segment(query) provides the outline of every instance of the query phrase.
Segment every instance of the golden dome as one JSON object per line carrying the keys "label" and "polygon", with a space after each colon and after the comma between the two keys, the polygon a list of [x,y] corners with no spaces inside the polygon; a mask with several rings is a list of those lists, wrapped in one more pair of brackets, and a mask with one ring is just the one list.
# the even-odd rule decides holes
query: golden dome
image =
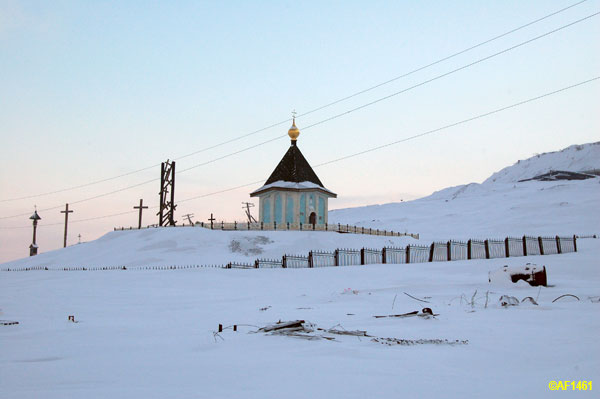
{"label": "golden dome", "polygon": [[300,133],[299,129],[298,128],[295,124],[295,118],[293,119],[293,123],[292,125],[288,131],[288,134],[292,141],[296,141]]}

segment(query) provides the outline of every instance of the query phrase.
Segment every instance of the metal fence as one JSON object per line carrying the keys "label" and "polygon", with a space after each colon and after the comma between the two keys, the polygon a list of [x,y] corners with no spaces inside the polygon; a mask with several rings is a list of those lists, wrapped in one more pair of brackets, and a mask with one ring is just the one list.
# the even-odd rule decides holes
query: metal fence
{"label": "metal fence", "polygon": [[335,252],[311,251],[309,254],[309,259],[310,267],[323,267],[336,266],[336,256]]}
{"label": "metal fence", "polygon": [[525,236],[523,237],[524,243],[525,255],[527,256],[536,255],[540,255],[541,251],[538,237],[533,237]]}
{"label": "metal fence", "polygon": [[406,248],[384,247],[382,250],[383,262],[387,264],[401,264],[406,263]]}
{"label": "metal fence", "polygon": [[486,259],[487,257],[485,246],[485,241],[481,240],[468,240],[468,259]]}
{"label": "metal fence", "polygon": [[464,260],[468,259],[468,246],[466,242],[456,241],[449,241],[450,251],[450,259],[447,259],[452,261],[459,260]]}
{"label": "metal fence", "polygon": [[430,250],[430,257],[429,261],[448,261],[448,243],[434,242]]}
{"label": "metal fence", "polygon": [[[273,222],[269,223],[259,222],[252,223],[248,222],[223,222],[205,223],[201,222],[194,224],[184,224],[177,226],[164,226],[169,228],[178,227],[199,227],[214,230],[237,231],[248,231],[252,230],[259,231],[280,231],[284,230],[305,231],[329,231],[333,232],[370,235],[400,237],[405,236],[419,239],[419,234],[405,232],[391,231],[366,227],[339,224],[322,224],[284,223],[279,223]],[[137,230],[137,228],[131,227],[115,227],[113,231],[133,230]],[[157,228],[157,225],[149,225],[141,229],[153,228]]]}
{"label": "metal fence", "polygon": [[558,241],[555,237],[539,237],[539,242],[542,254],[544,255],[557,254],[559,253],[558,244],[559,239]]}
{"label": "metal fence", "polygon": [[524,250],[523,239],[521,238],[507,237],[505,241],[507,256],[513,257],[516,256],[524,256]]}
{"label": "metal fence", "polygon": [[429,261],[430,250],[430,246],[408,245],[407,250],[408,255],[407,256],[408,263],[423,263]]}
{"label": "metal fence", "polygon": [[[418,263],[467,259],[487,259],[518,256],[559,254],[577,251],[577,236],[567,237],[531,237],[525,236],[521,239],[508,237],[503,240],[470,240],[466,243],[457,241],[435,242],[428,246],[420,245],[409,245],[405,248],[385,247],[381,250],[369,248],[355,249],[337,249],[333,252],[319,251],[310,251],[308,256],[300,255],[285,255],[279,259],[257,259],[254,263],[232,262],[225,265],[188,265],[166,266],[131,266],[131,270],[175,270],[210,267],[232,269],[271,268],[311,268],[316,267],[360,265],[385,263],[390,264]],[[104,270],[129,270],[126,266],[65,267],[49,269],[45,266],[33,266],[35,267],[5,268],[0,271],[24,271],[47,270],[81,271]]]}
{"label": "metal fence", "polygon": [[364,248],[362,249],[361,250],[361,264],[365,265],[366,264],[379,264],[383,263],[383,261],[382,250]]}
{"label": "metal fence", "polygon": [[284,255],[282,262],[284,268],[306,268],[310,267],[309,260],[309,256],[293,255]]}
{"label": "metal fence", "polygon": [[486,256],[488,259],[497,258],[502,258],[506,257],[506,251],[505,240],[490,239],[485,241],[486,249]]}
{"label": "metal fence", "polygon": [[278,259],[257,259],[256,262],[256,268],[281,268],[283,267],[283,263],[282,259],[276,260]]}
{"label": "metal fence", "polygon": [[343,249],[338,249],[335,251],[336,259],[336,266],[340,266],[361,265],[361,250]]}

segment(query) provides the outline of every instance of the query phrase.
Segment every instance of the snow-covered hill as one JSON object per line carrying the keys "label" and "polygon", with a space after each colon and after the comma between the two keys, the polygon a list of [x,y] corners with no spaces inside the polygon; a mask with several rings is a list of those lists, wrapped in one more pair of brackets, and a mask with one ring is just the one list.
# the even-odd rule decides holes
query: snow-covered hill
{"label": "snow-covered hill", "polygon": [[[428,197],[408,202],[394,203],[330,211],[329,222],[420,234],[420,243],[428,245],[433,241],[464,240],[471,238],[502,238],[506,236],[596,234],[600,228],[599,198],[600,194],[600,178],[577,181],[539,181],[513,182],[526,176],[526,170],[536,173],[556,169],[558,164],[564,171],[570,164],[573,171],[587,170],[597,166],[598,143],[574,147],[522,161],[500,172],[511,183],[489,180],[482,184],[471,184],[448,188],[437,192]],[[230,262],[253,262],[257,257],[278,258],[285,254],[306,254],[310,250],[332,250],[339,248],[400,246],[417,242],[410,238],[375,237],[327,232],[227,232],[185,227],[111,232],[94,241],[3,264],[3,268],[44,266],[52,268],[86,266],[116,266],[195,265],[224,264]]]}
{"label": "snow-covered hill", "polygon": [[579,145],[573,145],[559,151],[540,154],[525,160],[520,160],[515,164],[505,168],[495,173],[483,182],[483,184],[502,183],[515,183],[521,180],[528,179],[553,171],[587,172],[594,171],[600,171],[600,142]]}

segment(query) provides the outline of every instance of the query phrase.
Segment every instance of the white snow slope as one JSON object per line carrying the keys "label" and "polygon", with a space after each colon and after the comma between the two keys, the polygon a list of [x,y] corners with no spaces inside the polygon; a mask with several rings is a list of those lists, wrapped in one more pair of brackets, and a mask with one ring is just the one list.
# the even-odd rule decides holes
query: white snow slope
{"label": "white snow slope", "polygon": [[[531,257],[397,265],[378,265],[305,269],[269,269],[231,270],[207,268],[174,270],[59,271],[0,272],[0,319],[19,321],[18,325],[0,326],[0,398],[280,398],[347,398],[400,397],[415,398],[516,397],[539,398],[551,396],[550,381],[600,381],[600,346],[596,335],[600,327],[600,240],[579,239],[577,253]],[[380,225],[422,233],[421,243],[437,239],[533,234],[583,234],[597,232],[599,217],[600,179],[572,182],[488,183],[444,190],[422,200],[332,212],[330,217],[355,223]],[[318,232],[224,232],[193,228],[173,228],[109,233],[101,239],[1,266],[49,265],[51,269],[62,265],[125,264],[129,265],[223,263],[228,261],[280,256],[285,252],[304,253],[309,249],[384,245],[389,238]],[[365,330],[370,336],[386,338],[469,340],[467,345],[440,345],[388,346],[372,341],[370,337],[335,336],[335,340],[305,340],[250,332],[271,322],[298,319],[309,321],[322,328]],[[507,265],[518,267],[527,261],[546,266],[550,286],[539,288],[522,283],[488,283],[488,271]],[[539,306],[524,304],[504,309],[497,303],[502,294],[537,298]],[[404,313],[428,306],[438,315],[434,318],[376,318],[372,316]],[[556,394],[562,397],[592,397],[593,393],[568,390]],[[238,333],[229,328],[215,336],[218,324],[239,326]],[[562,294],[575,294],[579,299],[568,297],[552,302]],[[395,246],[415,241],[404,237]],[[67,322],[68,315],[74,315],[78,323]],[[428,302],[412,300],[405,292]]]}

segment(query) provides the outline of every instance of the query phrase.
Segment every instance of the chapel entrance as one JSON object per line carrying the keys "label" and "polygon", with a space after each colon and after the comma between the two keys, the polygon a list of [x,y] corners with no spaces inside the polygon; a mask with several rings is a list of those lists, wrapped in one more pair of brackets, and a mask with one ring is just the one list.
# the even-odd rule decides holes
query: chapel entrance
{"label": "chapel entrance", "polygon": [[313,224],[312,225],[316,224],[316,213],[314,212],[312,212],[309,217],[309,224]]}

